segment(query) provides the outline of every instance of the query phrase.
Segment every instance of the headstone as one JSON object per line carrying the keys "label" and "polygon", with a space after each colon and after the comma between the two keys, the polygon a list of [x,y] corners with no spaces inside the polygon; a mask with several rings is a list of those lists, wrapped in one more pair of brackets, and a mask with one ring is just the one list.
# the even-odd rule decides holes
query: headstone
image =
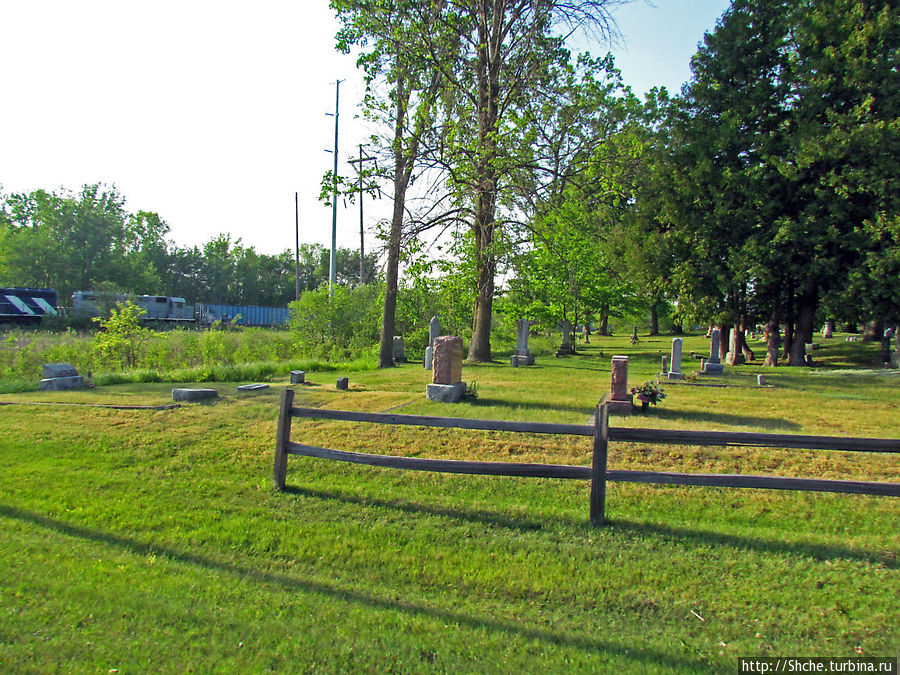
{"label": "headstone", "polygon": [[828,320],[825,324],[823,328],[823,339],[829,339],[833,338],[833,329],[834,331],[833,321]]}
{"label": "headstone", "polygon": [[42,378],[47,379],[62,377],[77,377],[79,374],[76,368],[70,364],[65,363],[42,364]]}
{"label": "headstone", "polygon": [[702,373],[710,375],[720,375],[724,373],[724,368],[720,360],[720,351],[721,337],[719,329],[714,329],[711,334],[710,355],[702,367]]}
{"label": "headstone", "polygon": [[236,388],[239,393],[244,393],[251,392],[267,390],[270,388],[269,384],[261,383],[255,383],[251,384],[241,385]]}
{"label": "headstone", "polygon": [[429,342],[426,348],[424,364],[425,369],[430,370],[433,368],[434,351],[434,340],[441,335],[441,326],[438,316],[433,316],[430,322],[429,329]]}
{"label": "headstone", "polygon": [[683,338],[677,337],[673,339],[672,346],[671,367],[666,376],[671,380],[680,380],[685,378],[681,370],[681,366],[683,343]]}
{"label": "headstone", "polygon": [[392,344],[392,356],[394,361],[398,363],[406,363],[407,359],[405,355],[405,346],[403,336],[394,336]]}
{"label": "headstone", "polygon": [[305,371],[299,370],[290,371],[290,384],[301,384],[305,383]]}
{"label": "headstone", "polygon": [[662,366],[660,374],[660,377],[668,377],[668,357],[664,355],[661,358],[662,362]]}
{"label": "headstone", "polygon": [[738,347],[740,334],[738,328],[732,328],[730,332],[729,350],[726,356],[726,363],[729,365],[741,365],[746,362],[746,358],[743,353]]}
{"label": "headstone", "polygon": [[757,383],[759,387],[767,386],[767,382],[765,381],[764,376],[760,374],[760,375],[757,376]]}
{"label": "headstone", "polygon": [[562,342],[561,346],[556,353],[557,357],[565,355],[571,355],[575,353],[572,344],[571,340],[572,326],[571,322],[567,320],[563,320],[559,325],[562,333]]}
{"label": "headstone", "polygon": [[627,384],[628,374],[628,356],[613,356],[611,363],[611,396],[608,402],[608,409],[610,413],[625,414],[631,414],[633,407],[633,398],[629,391]]}
{"label": "headstone", "polygon": [[216,389],[204,388],[177,388],[172,390],[172,394],[173,400],[178,401],[194,402],[199,401],[213,399],[217,397],[218,393]]}
{"label": "headstone", "polygon": [[430,400],[454,403],[462,398],[466,390],[466,384],[461,381],[463,346],[462,338],[457,336],[437,336],[434,343],[434,365],[431,384],[426,385],[426,395]]}
{"label": "headstone", "polygon": [[42,369],[42,378],[39,385],[41,391],[55,391],[80,388],[85,386],[84,378],[78,374],[77,369],[70,364],[64,363],[54,363],[50,364],[43,364]]}
{"label": "headstone", "polygon": [[349,381],[347,377],[342,377],[337,379],[336,384],[337,389],[342,390],[348,390],[349,385]]}
{"label": "headstone", "polygon": [[528,347],[529,331],[529,321],[523,318],[518,320],[517,325],[517,346],[515,351],[511,358],[511,365],[514,367],[534,365],[534,359]]}

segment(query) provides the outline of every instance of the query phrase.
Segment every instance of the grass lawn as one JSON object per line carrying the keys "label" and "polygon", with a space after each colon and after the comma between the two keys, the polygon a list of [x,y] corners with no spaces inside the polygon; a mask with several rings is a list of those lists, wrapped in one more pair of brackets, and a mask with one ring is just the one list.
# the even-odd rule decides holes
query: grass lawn
{"label": "grass lawn", "polygon": [[[286,492],[276,493],[270,481],[279,390],[287,385],[287,372],[266,393],[237,395],[234,384],[215,383],[223,395],[215,402],[164,410],[124,410],[78,405],[24,405],[33,402],[151,405],[171,403],[171,384],[125,384],[75,392],[36,392],[1,395],[0,430],[0,672],[498,672],[736,672],[738,656],[897,656],[900,651],[900,499],[861,496],[610,483],[607,498],[608,527],[588,527],[588,483],[402,472],[296,457],[289,458]],[[822,366],[800,369],[766,369],[754,364],[727,370],[727,376],[667,385],[668,398],[648,415],[611,418],[611,425],[889,437],[900,438],[900,374],[871,368],[876,347],[837,338],[815,353]],[[479,400],[450,406],[428,402],[423,395],[429,373],[413,364],[390,370],[350,373],[350,391],[336,390],[337,372],[308,373],[309,386],[298,386],[296,404],[358,410],[585,424],[609,384],[611,355],[628,354],[632,386],[654,377],[672,339],[643,337],[634,347],[625,338],[594,338],[578,357],[540,357],[535,367],[514,369],[503,363],[463,367],[463,380],[478,382]],[[294,440],[333,448],[426,457],[589,465],[591,439],[294,420]],[[610,468],[803,476],[900,482],[900,456],[814,451],[621,444],[610,447]],[[709,349],[703,336],[688,336],[684,353]],[[755,387],[761,372],[774,387]],[[689,376],[697,369],[688,357],[682,367]]]}

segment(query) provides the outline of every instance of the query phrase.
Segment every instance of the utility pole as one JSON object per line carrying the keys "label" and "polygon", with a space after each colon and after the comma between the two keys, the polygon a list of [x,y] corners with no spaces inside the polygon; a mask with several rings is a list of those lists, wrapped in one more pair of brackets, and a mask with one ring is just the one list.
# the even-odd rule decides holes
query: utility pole
{"label": "utility pole", "polygon": [[334,157],[333,172],[333,198],[332,221],[332,235],[330,261],[329,292],[333,297],[336,280],[336,233],[337,211],[338,177],[338,141],[339,119],[339,86],[342,80],[337,80],[336,85],[336,104],[334,116],[335,120],[334,146],[333,153]]}
{"label": "utility pole", "polygon": [[298,194],[295,190],[295,280],[296,300],[299,300],[301,295],[300,278],[299,245],[299,215]]}
{"label": "utility pole", "polygon": [[359,173],[358,185],[360,214],[360,247],[359,274],[360,284],[365,284],[364,273],[364,231],[363,208],[363,162],[376,161],[375,157],[363,157],[363,144],[359,144],[359,159],[355,160],[350,160],[350,164],[358,164],[357,169]]}

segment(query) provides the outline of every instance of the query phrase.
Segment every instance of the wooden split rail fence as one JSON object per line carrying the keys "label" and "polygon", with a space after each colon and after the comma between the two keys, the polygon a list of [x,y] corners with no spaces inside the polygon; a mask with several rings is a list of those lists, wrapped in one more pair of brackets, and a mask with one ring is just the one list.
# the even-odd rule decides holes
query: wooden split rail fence
{"label": "wooden split rail fence", "polygon": [[[736,432],[696,431],[609,427],[606,400],[597,405],[593,425],[557,424],[358,412],[293,406],[294,392],[287,388],[282,394],[274,462],[274,484],[280,490],[285,487],[288,455],[299,455],[389,468],[479,475],[590,480],[590,521],[596,525],[604,524],[606,485],[607,481],[737,488],[753,488],[844,493],[900,497],[900,483],[884,483],[857,481],[726,474],[691,474],[666,472],[607,470],[608,442],[637,442],[659,444],[768,447],[900,454],[900,439],[854,438]],[[593,437],[592,466],[585,466],[427,459],[351,452],[305,445],[290,440],[293,417],[383,424]]]}

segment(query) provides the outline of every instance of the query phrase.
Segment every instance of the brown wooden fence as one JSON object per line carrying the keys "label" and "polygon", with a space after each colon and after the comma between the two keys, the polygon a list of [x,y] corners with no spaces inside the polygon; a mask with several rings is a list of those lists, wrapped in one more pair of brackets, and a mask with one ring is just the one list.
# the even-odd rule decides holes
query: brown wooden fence
{"label": "brown wooden fence", "polygon": [[[608,443],[625,441],[664,444],[774,447],[781,448],[834,450],[856,452],[900,453],[900,439],[852,438],[734,432],[692,431],[609,427],[607,406],[604,400],[597,406],[593,425],[557,424],[356,412],[293,406],[294,392],[287,388],[282,394],[274,461],[274,484],[280,491],[285,485],[288,455],[298,455],[398,469],[481,475],[590,480],[590,521],[596,525],[604,524],[606,485],[608,481],[739,488],[754,488],[845,493],[900,497],[900,484],[857,481],[721,474],[693,474],[647,471],[607,471]],[[296,417],[383,424],[564,435],[592,436],[593,440],[592,466],[583,466],[426,459],[350,452],[305,445],[290,440],[292,419]]]}

